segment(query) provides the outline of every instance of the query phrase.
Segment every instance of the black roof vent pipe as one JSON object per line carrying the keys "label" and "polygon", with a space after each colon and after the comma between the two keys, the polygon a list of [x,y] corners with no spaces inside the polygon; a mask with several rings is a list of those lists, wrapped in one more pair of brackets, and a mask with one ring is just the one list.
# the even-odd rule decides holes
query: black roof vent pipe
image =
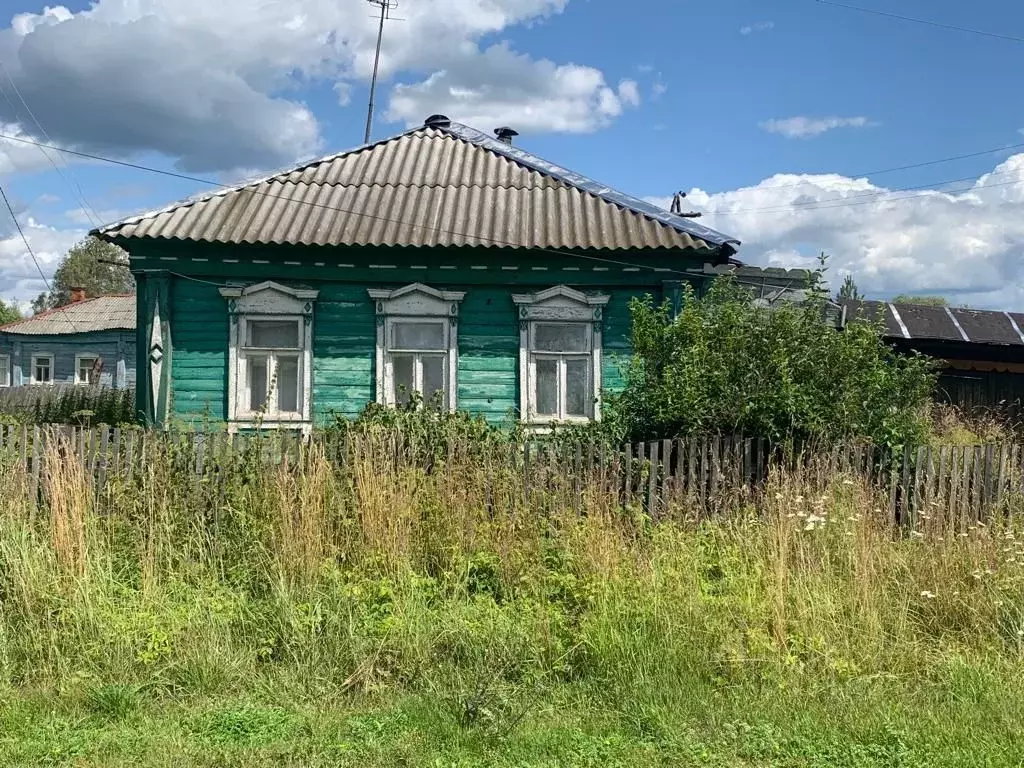
{"label": "black roof vent pipe", "polygon": [[511,146],[513,143],[513,138],[519,135],[519,133],[510,127],[504,126],[493,130],[499,141]]}
{"label": "black roof vent pipe", "polygon": [[424,126],[429,127],[442,128],[449,127],[451,123],[450,119],[446,115],[440,114],[433,114],[426,118],[424,122]]}

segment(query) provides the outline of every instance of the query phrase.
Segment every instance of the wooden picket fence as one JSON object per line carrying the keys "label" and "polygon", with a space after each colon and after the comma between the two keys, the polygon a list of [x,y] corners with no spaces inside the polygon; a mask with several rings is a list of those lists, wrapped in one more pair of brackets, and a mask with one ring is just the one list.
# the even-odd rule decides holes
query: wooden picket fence
{"label": "wooden picket fence", "polygon": [[[708,515],[722,514],[758,499],[773,472],[781,468],[800,472],[808,480],[821,483],[840,475],[868,482],[887,503],[892,520],[913,524],[922,516],[937,511],[965,522],[981,520],[1014,501],[1024,506],[1024,444],[924,446],[894,456],[869,444],[857,443],[820,447],[793,454],[762,439],[722,436],[712,437],[656,441],[613,447],[604,445],[566,446],[539,440],[516,446],[491,446],[490,465],[519,473],[525,501],[533,489],[559,489],[577,504],[589,483],[618,494],[621,504],[644,510],[653,520],[682,507]],[[484,449],[471,443],[452,445],[441,451],[392,435],[389,443],[320,433],[307,442],[290,433],[231,435],[221,432],[161,432],[129,427],[97,427],[0,425],[0,455],[25,467],[31,496],[37,499],[43,459],[50,445],[58,440],[63,456],[81,462],[99,494],[113,478],[129,481],[146,470],[155,449],[175,455],[175,469],[199,481],[228,467],[247,451],[258,450],[259,461],[268,466],[287,462],[298,467],[313,448],[342,468],[361,458],[394,467],[419,466],[428,471],[440,461]]]}

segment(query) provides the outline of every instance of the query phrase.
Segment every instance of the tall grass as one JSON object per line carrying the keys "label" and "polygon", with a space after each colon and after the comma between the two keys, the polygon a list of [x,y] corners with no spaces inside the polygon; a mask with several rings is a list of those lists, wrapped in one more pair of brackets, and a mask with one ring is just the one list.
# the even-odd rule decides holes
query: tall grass
{"label": "tall grass", "polygon": [[39,504],[28,497],[29,480],[15,456],[0,458],[0,690],[68,690],[87,681],[93,696],[118,711],[126,704],[105,686],[132,686],[158,698],[262,692],[309,701],[404,695],[423,696],[456,726],[506,734],[543,712],[554,691],[572,691],[639,731],[672,732],[671,718],[722,718],[742,700],[801,702],[854,685],[864,695],[882,685],[947,685],[954,675],[1005,675],[1000,694],[1024,703],[1017,681],[1024,670],[1024,551],[1014,514],[964,528],[935,514],[914,531],[895,529],[881,511],[887,505],[855,476],[776,472],[763,496],[713,521],[652,523],[597,477],[549,477],[526,485],[506,446],[463,446],[425,465],[404,454],[391,434],[353,435],[344,467],[317,451],[267,467],[255,450],[198,479],[181,469],[195,459],[170,442],[150,440],[142,474],[116,476],[95,496],[73,452],[55,441],[44,458]]}

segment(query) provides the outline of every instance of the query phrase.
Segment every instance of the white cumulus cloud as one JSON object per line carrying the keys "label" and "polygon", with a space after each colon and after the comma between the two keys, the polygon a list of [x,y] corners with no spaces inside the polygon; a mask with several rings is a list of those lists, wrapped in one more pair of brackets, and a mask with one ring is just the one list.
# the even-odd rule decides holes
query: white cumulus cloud
{"label": "white cumulus cloud", "polygon": [[437,71],[420,83],[396,85],[388,106],[387,117],[411,125],[419,124],[430,113],[437,112],[484,130],[506,124],[522,131],[556,131],[578,133],[596,130],[620,115],[625,108],[640,103],[639,89],[634,80],[624,80],[616,90],[609,86],[600,70],[574,64],[559,65],[547,60],[535,60],[514,51],[506,44],[498,44],[474,55],[471,66]]}
{"label": "white cumulus cloud", "polygon": [[[365,0],[295,0],[291,3],[245,0],[96,0],[77,13],[61,5],[14,16],[6,29],[0,29],[0,58],[22,95],[56,143],[93,152],[122,155],[153,150],[173,158],[182,169],[195,172],[276,167],[323,150],[321,123],[302,97],[303,88],[318,82],[334,88],[339,105],[348,105],[353,86],[366,84],[372,71],[377,25]],[[419,0],[402,6],[402,21],[387,23],[381,57],[381,103],[393,87],[389,113],[394,119],[411,120],[438,111],[432,99],[461,108],[460,114],[519,124],[531,130],[589,130],[602,126],[635,101],[628,85],[623,90],[607,84],[601,71],[587,64],[536,60],[503,44],[481,50],[480,40],[519,25],[538,23],[563,10],[569,0]],[[0,102],[0,122],[30,130],[26,110],[14,99]]]}
{"label": "white cumulus cloud", "polygon": [[[861,289],[873,296],[886,297],[905,292],[946,294],[954,303],[1005,309],[1024,309],[1024,153],[1007,159],[973,183],[959,184],[956,189],[903,191],[879,186],[867,179],[831,174],[778,174],[749,187],[717,193],[694,189],[688,193],[687,204],[705,213],[701,222],[742,240],[739,259],[760,266],[813,266],[820,251],[830,254],[832,275],[852,274]],[[668,205],[669,199],[658,199],[659,204]]]}
{"label": "white cumulus cloud", "polygon": [[761,128],[771,133],[775,133],[790,138],[810,138],[838,128],[855,128],[870,127],[876,125],[866,117],[862,116],[846,117],[832,117],[815,118],[804,116],[797,116],[788,118],[767,120],[761,123]]}

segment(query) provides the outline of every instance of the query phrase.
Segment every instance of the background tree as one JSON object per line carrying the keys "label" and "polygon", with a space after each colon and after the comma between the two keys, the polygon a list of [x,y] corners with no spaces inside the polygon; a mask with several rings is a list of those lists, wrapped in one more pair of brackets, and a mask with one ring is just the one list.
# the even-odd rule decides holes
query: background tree
{"label": "background tree", "polygon": [[898,304],[907,304],[934,307],[945,307],[949,306],[949,302],[946,298],[941,296],[923,295],[899,294],[891,299],[891,303]]}
{"label": "background tree", "polygon": [[7,303],[2,299],[0,299],[0,325],[2,325],[13,322],[22,318],[22,314],[14,302]]}
{"label": "background tree", "polygon": [[864,295],[860,292],[852,274],[847,274],[844,279],[842,284],[836,296],[836,300],[840,302],[849,301],[859,301],[864,299]]}
{"label": "background tree", "polygon": [[[32,303],[33,312],[37,312],[65,305],[71,302],[71,288],[84,288],[89,297],[118,293],[130,293],[135,291],[134,280],[127,266],[128,260],[126,252],[119,247],[90,236],[71,248],[62,260],[51,281],[51,291],[42,293]],[[126,267],[108,263],[112,261],[123,263]]]}
{"label": "background tree", "polygon": [[892,448],[918,443],[928,434],[927,407],[935,383],[934,362],[924,357],[900,355],[882,341],[880,327],[854,320],[841,331],[823,321],[826,297],[817,296],[799,304],[781,304],[767,312],[757,307],[746,292],[730,280],[719,279],[701,300],[688,290],[678,317],[674,318],[668,305],[656,306],[650,298],[632,302],[634,355],[625,373],[626,386],[620,394],[607,397],[608,428],[616,439],[643,440],[720,433],[740,433],[780,441],[837,440],[863,437]]}

